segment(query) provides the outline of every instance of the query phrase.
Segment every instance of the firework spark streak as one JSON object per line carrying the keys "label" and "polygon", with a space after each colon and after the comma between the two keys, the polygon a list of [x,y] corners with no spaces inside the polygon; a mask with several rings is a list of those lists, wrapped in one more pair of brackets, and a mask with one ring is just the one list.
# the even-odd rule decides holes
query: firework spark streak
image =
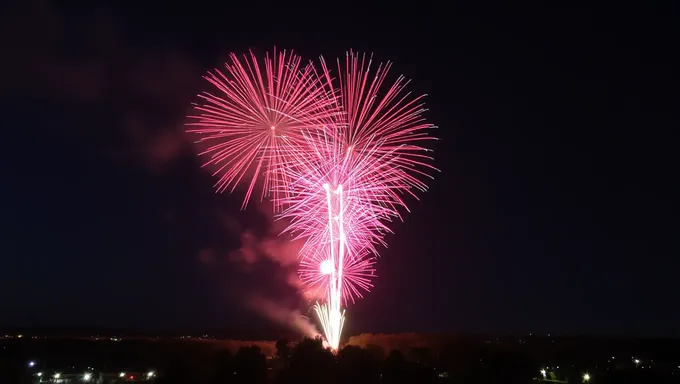
{"label": "firework spark streak", "polygon": [[227,68],[233,79],[219,73],[205,77],[225,95],[202,94],[205,104],[196,107],[199,113],[190,131],[203,135],[202,139],[213,144],[203,153],[212,155],[206,164],[218,166],[218,190],[234,189],[253,168],[243,206],[249,201],[259,173],[264,173],[263,197],[270,194],[278,213],[277,218],[287,220],[289,226],[283,231],[305,241],[300,254],[300,277],[307,290],[322,291],[325,302],[314,305],[327,341],[334,350],[338,348],[345,319],[345,306],[371,288],[379,246],[386,246],[385,235],[391,232],[387,223],[402,218],[401,211],[408,211],[404,196],[416,197],[415,192],[428,189],[425,181],[435,169],[431,164],[432,159],[424,145],[425,141],[435,139],[426,132],[434,126],[425,122],[423,96],[413,97],[406,89],[408,82],[400,75],[391,86],[386,81],[391,62],[373,67],[372,58],[348,51],[343,65],[338,59],[336,78],[322,57],[318,69],[312,64],[302,67],[299,58],[285,53],[265,59],[265,74],[261,74],[254,54],[244,67],[234,54]]}

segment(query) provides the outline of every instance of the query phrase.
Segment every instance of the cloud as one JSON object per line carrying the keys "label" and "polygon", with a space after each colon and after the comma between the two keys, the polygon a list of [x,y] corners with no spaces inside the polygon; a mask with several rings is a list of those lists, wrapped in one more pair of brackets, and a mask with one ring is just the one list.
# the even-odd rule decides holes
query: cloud
{"label": "cloud", "polygon": [[212,249],[208,248],[207,248],[200,250],[198,257],[199,261],[204,264],[209,264],[215,261],[216,257],[215,258],[215,253]]}
{"label": "cloud", "polygon": [[298,309],[294,309],[288,308],[275,301],[260,296],[254,295],[249,298],[248,303],[249,306],[271,320],[289,327],[308,337],[318,337],[320,334],[310,319],[302,315]]}
{"label": "cloud", "polygon": [[[35,130],[43,129],[66,136],[71,141],[93,148],[103,162],[155,174],[171,172],[183,160],[191,159],[192,171],[202,175],[186,182],[214,180],[195,166],[196,150],[184,133],[185,118],[198,91],[204,86],[203,67],[181,45],[157,44],[152,37],[128,29],[130,24],[112,9],[95,5],[84,7],[77,12],[64,12],[58,2],[28,0],[0,13],[0,41],[6,54],[0,64],[2,87],[0,95],[19,102],[60,112],[51,118],[54,126],[36,125]],[[274,221],[272,212],[264,208],[259,214],[260,222],[248,222],[256,215],[239,213],[226,196],[218,199],[204,195],[202,189],[184,185],[181,191],[168,191],[168,205],[144,203],[144,210],[159,209],[158,216],[167,227],[186,233],[192,239],[182,243],[193,262],[212,268],[226,261],[241,268],[220,271],[220,284],[233,285],[233,292],[253,291],[257,296],[238,297],[250,308],[277,322],[287,324],[309,336],[313,328],[296,309],[287,308],[282,302],[293,308],[292,301],[312,298],[301,293],[301,285],[296,270],[300,244],[278,234],[285,223]],[[240,237],[241,246],[232,252],[234,237]],[[152,187],[159,177],[148,183]]]}
{"label": "cloud", "polygon": [[136,114],[130,114],[122,125],[130,144],[127,151],[113,155],[119,162],[126,163],[140,164],[150,171],[156,173],[162,173],[177,159],[182,155],[193,155],[193,150],[190,144],[184,137],[181,121],[170,123],[169,126],[153,121],[147,116]]}
{"label": "cloud", "polygon": [[[239,266],[245,271],[254,272],[260,264],[273,264],[278,271],[273,275],[277,277],[276,284],[285,284],[307,302],[319,299],[324,292],[314,292],[305,290],[297,272],[299,261],[299,253],[303,243],[299,241],[292,241],[288,235],[279,235],[286,224],[275,220],[268,204],[260,204],[260,212],[267,221],[268,227],[262,235],[251,229],[245,229],[241,234],[241,247],[229,253],[229,260]],[[257,296],[249,296],[245,299],[247,305],[272,320],[289,326],[307,336],[316,336],[310,330],[316,328],[307,320],[299,320],[300,315],[298,311],[285,306],[281,303],[288,300],[272,300],[261,294]]]}
{"label": "cloud", "polygon": [[[171,163],[181,155],[194,152],[183,133],[185,115],[201,83],[202,71],[192,58],[179,47],[149,44],[142,39],[131,39],[124,26],[129,25],[113,11],[104,7],[87,7],[77,14],[71,13],[67,15],[51,1],[25,1],[0,15],[0,41],[5,52],[12,52],[0,64],[4,91],[13,98],[24,97],[60,106],[71,130],[66,134],[107,141],[100,152],[114,161],[135,166],[140,165],[151,172],[164,172]],[[83,115],[94,116],[89,119],[77,119]]]}
{"label": "cloud", "polygon": [[[273,262],[286,269],[298,266],[299,254],[303,245],[302,241],[293,240],[290,236],[281,233],[287,224],[280,220],[276,220],[269,203],[261,203],[257,205],[258,211],[266,222],[267,227],[263,234],[257,234],[254,230],[250,229],[242,230],[241,237],[241,247],[230,254],[231,261],[241,262],[247,264],[252,264],[261,260],[264,258]],[[235,229],[232,223],[228,223],[230,229]]]}
{"label": "cloud", "polygon": [[251,231],[246,231],[241,236],[241,240],[242,246],[238,249],[230,253],[229,258],[232,261],[240,264],[244,266],[252,265],[260,260],[259,244],[259,240],[253,235]]}
{"label": "cloud", "polygon": [[286,277],[283,282],[294,288],[302,293],[302,285],[297,274],[298,258],[302,243],[298,241],[292,241],[287,235],[276,235],[278,234],[270,231],[274,228],[269,228],[266,234],[258,236],[253,229],[246,229],[241,234],[241,246],[237,249],[230,252],[227,258],[232,262],[247,270],[252,270],[255,264],[266,262],[272,263],[284,273]]}

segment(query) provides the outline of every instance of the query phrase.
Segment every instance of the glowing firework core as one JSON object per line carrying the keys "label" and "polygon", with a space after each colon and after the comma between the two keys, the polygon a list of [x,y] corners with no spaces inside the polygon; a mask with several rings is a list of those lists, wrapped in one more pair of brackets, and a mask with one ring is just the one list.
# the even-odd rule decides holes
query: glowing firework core
{"label": "glowing firework core", "polygon": [[332,260],[326,260],[321,263],[320,268],[322,274],[327,275],[333,273],[335,270]]}

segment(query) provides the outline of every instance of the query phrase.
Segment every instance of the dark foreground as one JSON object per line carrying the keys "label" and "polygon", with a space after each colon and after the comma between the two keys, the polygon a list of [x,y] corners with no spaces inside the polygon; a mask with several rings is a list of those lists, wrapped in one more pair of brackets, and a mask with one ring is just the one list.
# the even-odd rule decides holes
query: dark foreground
{"label": "dark foreground", "polygon": [[28,336],[8,336],[0,339],[0,383],[130,383],[134,382],[198,384],[205,383],[395,383],[563,383],[680,383],[680,344],[673,340],[628,340],[577,338],[552,338],[547,336],[479,337],[404,334],[400,335],[361,335],[350,338],[347,345],[336,354],[324,348],[320,340],[305,339],[297,343],[279,342],[244,342],[198,338],[144,338],[102,337],[64,338]]}

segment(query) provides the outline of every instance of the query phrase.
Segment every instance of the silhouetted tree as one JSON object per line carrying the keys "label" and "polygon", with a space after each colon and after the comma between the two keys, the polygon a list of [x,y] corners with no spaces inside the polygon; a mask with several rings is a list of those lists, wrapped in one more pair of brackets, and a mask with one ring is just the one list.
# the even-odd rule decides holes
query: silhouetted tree
{"label": "silhouetted tree", "polygon": [[285,339],[281,339],[276,342],[276,356],[281,360],[285,362],[289,360],[291,353],[291,349],[287,340]]}
{"label": "silhouetted tree", "polygon": [[386,354],[384,348],[378,345],[373,344],[369,344],[366,348],[367,353],[369,353],[374,360],[381,361],[381,362],[385,360],[386,356]]}
{"label": "silhouetted tree", "polygon": [[336,358],[338,365],[338,374],[339,382],[344,383],[374,383],[380,381],[380,368],[382,361],[379,360],[367,350],[354,346],[347,346],[340,350]]}
{"label": "silhouetted tree", "polygon": [[333,382],[335,377],[335,360],[332,352],[328,349],[324,348],[322,340],[318,338],[313,339],[305,338],[293,348],[291,356],[289,369],[283,380],[288,383],[304,384],[309,383],[326,383]]}
{"label": "silhouetted tree", "polygon": [[436,381],[437,376],[432,368],[427,367],[406,361],[403,355],[400,351],[392,350],[385,361],[383,372],[383,378],[385,383],[416,383],[423,384]]}
{"label": "silhouetted tree", "polygon": [[191,382],[196,382],[196,379],[188,361],[183,356],[177,356],[170,359],[168,364],[163,367],[163,372],[161,376],[157,381],[160,384],[181,384]]}
{"label": "silhouetted tree", "polygon": [[239,383],[260,383],[264,382],[266,378],[267,368],[266,357],[261,353],[261,349],[257,346],[251,346],[249,347],[241,347],[236,354],[234,361],[235,365],[235,381]]}
{"label": "silhouetted tree", "polygon": [[421,365],[428,366],[433,366],[433,361],[432,356],[428,348],[418,347],[411,348],[411,353],[412,359],[416,362]]}
{"label": "silhouetted tree", "polygon": [[227,349],[224,349],[217,352],[214,358],[214,372],[213,383],[217,384],[230,383],[234,382],[235,380],[234,374],[235,370],[234,365],[234,358],[231,352]]}
{"label": "silhouetted tree", "polygon": [[22,384],[27,384],[32,382],[31,372],[27,369],[25,357],[18,355],[13,357],[9,352],[0,357],[0,376],[1,374],[0,382],[4,382]]}
{"label": "silhouetted tree", "polygon": [[517,350],[496,349],[489,357],[484,365],[482,372],[483,382],[494,383],[498,382],[511,383],[525,383],[530,381],[536,374],[539,368],[538,366],[534,366],[529,359]]}
{"label": "silhouetted tree", "polygon": [[395,383],[399,382],[403,379],[407,379],[407,364],[402,353],[397,350],[392,350],[385,360],[384,364],[383,373],[383,377],[385,381],[391,383]]}

